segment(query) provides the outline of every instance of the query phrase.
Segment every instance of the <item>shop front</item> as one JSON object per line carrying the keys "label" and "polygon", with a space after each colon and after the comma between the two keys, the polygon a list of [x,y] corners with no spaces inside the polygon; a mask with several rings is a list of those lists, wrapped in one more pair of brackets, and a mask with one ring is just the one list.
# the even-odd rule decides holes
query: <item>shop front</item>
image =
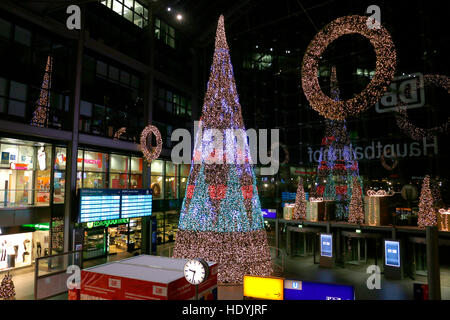
{"label": "shop front", "polygon": [[115,254],[126,252],[132,252],[142,249],[142,218],[123,218],[121,219],[107,220],[82,223],[77,226],[82,229],[83,237],[83,259],[85,260]]}
{"label": "shop front", "polygon": [[0,271],[3,271],[30,266],[34,262],[36,258],[49,255],[49,241],[50,237],[49,228],[49,223],[25,225],[18,227],[5,227],[1,228],[0,243]]}

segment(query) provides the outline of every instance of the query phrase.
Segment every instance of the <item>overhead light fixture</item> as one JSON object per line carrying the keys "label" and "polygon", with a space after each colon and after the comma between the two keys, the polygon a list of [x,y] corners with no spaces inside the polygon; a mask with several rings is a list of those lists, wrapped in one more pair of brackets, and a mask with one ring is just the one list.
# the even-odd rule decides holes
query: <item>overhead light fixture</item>
{"label": "overhead light fixture", "polygon": [[168,6],[167,11],[170,12],[171,10],[170,6],[169,8]]}
{"label": "overhead light fixture", "polygon": [[177,14],[177,17],[176,15],[177,20],[182,20],[182,18],[183,18],[181,14]]}

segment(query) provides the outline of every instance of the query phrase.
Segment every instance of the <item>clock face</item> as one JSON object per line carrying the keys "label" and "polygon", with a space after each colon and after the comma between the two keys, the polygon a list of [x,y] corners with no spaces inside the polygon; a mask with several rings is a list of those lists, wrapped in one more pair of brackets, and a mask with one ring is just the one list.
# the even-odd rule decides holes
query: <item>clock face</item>
{"label": "clock face", "polygon": [[184,267],[184,275],[187,281],[193,285],[197,285],[201,283],[206,279],[208,275],[208,271],[207,264],[201,261],[201,260],[194,259],[192,260],[187,261]]}

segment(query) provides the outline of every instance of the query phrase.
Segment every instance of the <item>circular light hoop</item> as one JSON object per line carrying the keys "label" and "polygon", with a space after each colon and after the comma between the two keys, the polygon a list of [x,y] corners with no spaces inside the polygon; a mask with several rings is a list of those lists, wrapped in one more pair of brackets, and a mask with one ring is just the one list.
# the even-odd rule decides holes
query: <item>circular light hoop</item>
{"label": "circular light hoop", "polygon": [[[419,141],[423,139],[423,138],[430,139],[436,136],[437,133],[446,133],[449,129],[450,121],[448,121],[443,124],[439,126],[427,129],[421,128],[416,126],[410,122],[407,112],[407,107],[403,104],[399,104],[396,117],[397,126],[407,135],[414,140]],[[443,75],[434,75],[430,74],[424,76],[423,86],[430,85],[434,85],[442,88],[446,90],[450,95],[450,80],[447,76]],[[421,88],[420,83],[417,88]]]}
{"label": "circular light hoop", "polygon": [[[162,139],[161,134],[158,129],[154,126],[153,125],[149,125],[144,128],[144,129],[141,134],[140,141],[141,150],[149,166],[150,166],[151,162],[157,158],[158,158],[161,152],[162,148]],[[154,147],[150,147],[150,151],[147,142],[150,134],[154,134],[156,139],[156,146]]]}
{"label": "circular light hoop", "polygon": [[[396,61],[396,53],[394,44],[388,31],[383,26],[379,29],[369,29],[366,24],[367,17],[354,15],[339,18],[326,25],[313,39],[309,45],[304,56],[302,67],[302,85],[305,95],[313,109],[326,118],[333,120],[343,120],[351,115],[355,115],[367,109],[378,101],[387,89],[394,77]],[[369,40],[375,50],[376,58],[376,63],[375,74],[368,86],[359,94],[353,98],[348,100],[336,101],[324,94],[320,87],[318,79],[318,67],[321,56],[331,42],[346,34],[353,34],[355,33],[360,34]]]}

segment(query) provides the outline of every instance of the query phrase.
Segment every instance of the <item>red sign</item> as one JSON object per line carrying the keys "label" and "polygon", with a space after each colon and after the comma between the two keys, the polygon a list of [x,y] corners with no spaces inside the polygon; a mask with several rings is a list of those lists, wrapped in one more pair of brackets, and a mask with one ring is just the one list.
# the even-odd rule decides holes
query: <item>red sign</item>
{"label": "red sign", "polygon": [[10,169],[17,170],[28,170],[28,164],[15,163],[11,163],[10,165]]}

